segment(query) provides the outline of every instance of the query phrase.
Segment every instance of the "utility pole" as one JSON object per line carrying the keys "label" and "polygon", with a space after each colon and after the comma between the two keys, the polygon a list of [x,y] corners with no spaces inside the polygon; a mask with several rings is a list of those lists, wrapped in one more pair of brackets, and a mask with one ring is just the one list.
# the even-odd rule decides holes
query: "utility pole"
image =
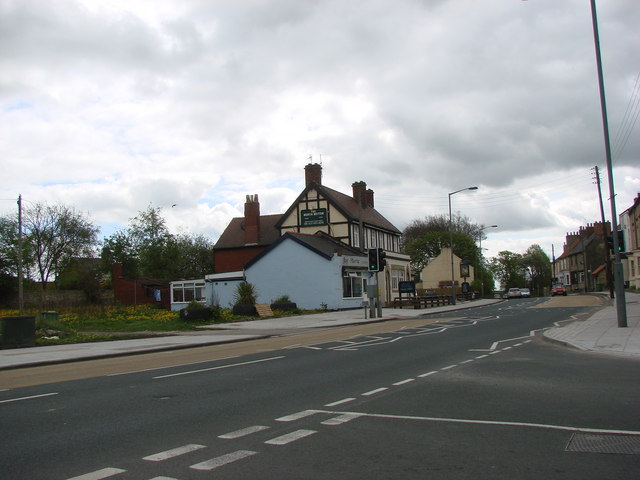
{"label": "utility pole", "polygon": [[606,272],[606,280],[610,296],[611,299],[615,298],[611,272],[611,262],[607,247],[607,235],[604,208],[601,187],[599,168],[600,167],[596,166],[594,167],[595,173],[595,178],[598,191],[600,212],[603,231],[602,230],[604,249],[604,257]]}
{"label": "utility pole", "polygon": [[611,222],[614,254],[613,275],[613,281],[615,290],[618,327],[627,327],[627,317],[622,264],[619,249],[619,245],[617,233],[617,216],[615,202],[615,194],[609,132],[604,83],[597,17],[595,0],[591,0],[591,8],[598,79],[605,147],[608,177],[611,213]]}
{"label": "utility pole", "polygon": [[22,232],[22,199],[20,194],[17,201],[18,207],[18,300],[19,314],[22,315],[24,308],[23,276],[23,250],[22,245],[23,241]]}

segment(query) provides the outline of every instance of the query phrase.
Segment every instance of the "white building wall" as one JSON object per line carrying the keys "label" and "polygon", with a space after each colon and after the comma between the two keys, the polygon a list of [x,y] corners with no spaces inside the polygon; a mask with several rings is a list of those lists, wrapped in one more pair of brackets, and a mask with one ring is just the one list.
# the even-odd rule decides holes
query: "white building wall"
{"label": "white building wall", "polygon": [[325,306],[329,309],[359,308],[362,304],[362,298],[343,298],[342,287],[342,258],[334,255],[331,261],[288,238],[248,268],[245,273],[247,281],[255,286],[257,291],[257,303],[269,304],[279,297],[286,295],[302,309],[317,309]]}
{"label": "white building wall", "polygon": [[244,271],[230,272],[220,274],[213,274],[205,276],[205,301],[207,306],[218,305],[223,308],[231,308],[234,303],[234,299],[238,284],[242,282],[244,278]]}

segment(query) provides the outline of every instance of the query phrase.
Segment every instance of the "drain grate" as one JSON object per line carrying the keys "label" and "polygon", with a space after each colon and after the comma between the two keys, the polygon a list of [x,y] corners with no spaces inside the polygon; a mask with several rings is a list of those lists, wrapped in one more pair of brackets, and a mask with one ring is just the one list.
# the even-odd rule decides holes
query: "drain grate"
{"label": "drain grate", "polygon": [[592,453],[619,454],[640,454],[640,436],[632,435],[601,435],[595,434],[575,433],[572,436],[565,450],[568,451]]}

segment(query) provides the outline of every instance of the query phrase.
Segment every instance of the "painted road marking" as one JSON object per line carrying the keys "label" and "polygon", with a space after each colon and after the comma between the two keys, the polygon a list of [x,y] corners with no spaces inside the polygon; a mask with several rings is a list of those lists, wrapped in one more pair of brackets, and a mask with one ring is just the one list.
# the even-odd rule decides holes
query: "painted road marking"
{"label": "painted road marking", "polygon": [[360,394],[363,396],[369,396],[374,395],[381,392],[388,390],[388,388],[386,387],[382,387]]}
{"label": "painted road marking", "polygon": [[300,412],[285,416],[275,419],[276,421],[287,422],[293,421],[307,417],[315,414],[319,412],[316,410],[306,410]]}
{"label": "painted road marking", "polygon": [[331,407],[346,403],[353,401],[356,398],[346,398],[332,403],[326,404],[325,407]]}
{"label": "painted road marking", "polygon": [[265,444],[282,446],[287,444],[317,433],[318,431],[301,429],[275,438],[267,441],[266,440]]}
{"label": "painted road marking", "polygon": [[[107,377],[120,376],[146,372],[166,369],[178,367],[182,367],[199,364],[206,363],[211,363],[213,360],[204,360],[202,361],[192,362],[176,365],[157,367],[150,368],[131,371],[121,372],[106,375]],[[216,361],[222,361],[231,359],[239,357],[237,355],[216,359]]]}
{"label": "painted road marking", "polygon": [[51,396],[60,394],[58,393],[48,393],[44,394],[30,396],[17,398],[4,400],[0,401],[0,403],[7,403],[25,400],[39,398]]}
{"label": "painted road marking", "polygon": [[394,386],[398,386],[402,385],[415,381],[415,379],[411,378],[404,380],[394,383],[393,384]]}
{"label": "painted road marking", "polygon": [[196,444],[189,444],[183,446],[155,454],[144,457],[143,460],[157,462],[162,461],[182,455],[204,448],[207,446]]}
{"label": "painted road marking", "polygon": [[325,425],[332,425],[330,426],[343,424],[357,418],[361,416],[362,415],[356,414],[345,414],[320,422]]}
{"label": "painted road marking", "polygon": [[244,436],[259,432],[270,428],[271,427],[256,425],[258,426],[253,426],[225,434],[218,436],[218,438],[225,439],[233,439],[240,438]]}
{"label": "painted road marking", "polygon": [[431,371],[423,374],[417,376],[421,378],[427,377],[433,375],[437,373],[437,371]]}
{"label": "painted road marking", "polygon": [[203,372],[242,366],[267,362],[280,359],[285,358],[285,356],[278,356],[252,361],[244,362],[233,364],[214,367],[196,370],[165,375],[153,377],[153,379],[161,379],[179,376],[199,373]]}
{"label": "painted road marking", "polygon": [[441,368],[440,370],[448,370],[454,368],[458,366],[457,364],[452,364],[454,365],[450,365],[446,367]]}
{"label": "painted road marking", "polygon": [[436,422],[502,426],[537,428],[555,430],[559,430],[575,432],[602,434],[615,434],[640,436],[640,431],[628,430],[605,429],[585,427],[577,427],[549,424],[543,424],[524,422],[516,422],[489,420],[479,420],[441,417],[431,417],[409,416],[385,414],[378,414],[359,412],[319,411],[318,411],[318,413],[341,415],[358,415],[362,417],[409,420]]}
{"label": "painted road marking", "polygon": [[476,356],[475,359],[482,359],[488,357],[488,355],[479,355],[481,356]]}
{"label": "painted road marking", "polygon": [[113,476],[127,471],[122,469],[117,468],[113,468],[109,467],[93,472],[82,475],[68,479],[69,480],[99,480]]}
{"label": "painted road marking", "polygon": [[214,469],[245,458],[249,457],[258,453],[258,452],[246,450],[238,450],[238,451],[224,455],[202,462],[190,466],[191,470],[192,469],[203,471],[209,471]]}

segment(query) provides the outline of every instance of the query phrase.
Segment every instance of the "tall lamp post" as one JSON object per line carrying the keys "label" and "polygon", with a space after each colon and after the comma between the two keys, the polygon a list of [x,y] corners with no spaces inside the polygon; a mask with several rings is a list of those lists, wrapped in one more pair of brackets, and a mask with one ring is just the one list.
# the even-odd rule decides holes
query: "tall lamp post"
{"label": "tall lamp post", "polygon": [[480,259],[480,269],[481,291],[481,298],[484,298],[484,293],[483,272],[484,268],[483,261],[482,238],[482,231],[489,228],[495,228],[499,226],[497,225],[493,225],[489,226],[483,227],[479,229],[479,237]]}
{"label": "tall lamp post", "polygon": [[477,185],[472,187],[469,187],[452,192],[448,194],[449,218],[449,233],[450,239],[451,261],[451,302],[454,306],[456,303],[455,276],[454,270],[453,241],[452,216],[452,210],[451,197],[455,194],[463,191],[470,190],[476,190],[478,189]]}

